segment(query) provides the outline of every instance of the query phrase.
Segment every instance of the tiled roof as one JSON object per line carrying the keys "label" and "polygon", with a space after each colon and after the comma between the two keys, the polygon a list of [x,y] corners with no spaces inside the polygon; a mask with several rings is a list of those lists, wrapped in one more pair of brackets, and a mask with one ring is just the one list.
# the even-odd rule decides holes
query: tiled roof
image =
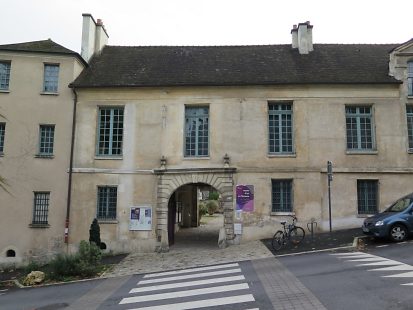
{"label": "tiled roof", "polygon": [[290,45],[232,46],[197,46],[179,47],[169,46],[145,47],[106,46],[100,54],[92,59],[89,67],[71,84],[76,87],[130,87],[173,86],[211,86],[301,84],[378,84],[401,83],[388,75],[389,51],[399,45],[395,44],[314,44],[314,51],[306,55],[300,55],[297,49],[292,49]]}
{"label": "tiled roof", "polygon": [[59,54],[72,55],[76,57],[84,63],[86,64],[79,54],[56,43],[50,39],[46,40],[36,41],[12,44],[0,45],[0,51],[6,51],[29,52],[44,53],[55,54]]}

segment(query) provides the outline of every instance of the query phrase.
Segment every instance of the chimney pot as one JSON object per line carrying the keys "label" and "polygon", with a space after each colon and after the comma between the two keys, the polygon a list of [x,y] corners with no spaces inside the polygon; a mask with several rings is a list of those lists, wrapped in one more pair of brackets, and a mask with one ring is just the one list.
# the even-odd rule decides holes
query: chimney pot
{"label": "chimney pot", "polygon": [[97,20],[96,24],[100,26],[103,26],[103,22],[102,19],[97,19]]}

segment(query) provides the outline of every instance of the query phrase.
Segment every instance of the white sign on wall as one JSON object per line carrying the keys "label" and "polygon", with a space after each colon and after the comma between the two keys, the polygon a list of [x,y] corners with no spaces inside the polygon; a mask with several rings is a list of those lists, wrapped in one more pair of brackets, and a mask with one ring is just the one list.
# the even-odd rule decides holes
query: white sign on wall
{"label": "white sign on wall", "polygon": [[152,230],[152,207],[148,206],[133,206],[131,207],[130,208],[130,213],[129,230],[134,231],[143,231]]}

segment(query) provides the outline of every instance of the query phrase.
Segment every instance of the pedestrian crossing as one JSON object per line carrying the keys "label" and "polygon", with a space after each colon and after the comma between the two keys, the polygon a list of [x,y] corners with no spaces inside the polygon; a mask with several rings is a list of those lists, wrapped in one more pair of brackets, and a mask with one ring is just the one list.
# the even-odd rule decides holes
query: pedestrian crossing
{"label": "pedestrian crossing", "polygon": [[200,267],[171,271],[147,274],[142,277],[138,282],[135,287],[131,288],[128,296],[121,299],[119,303],[122,309],[135,310],[177,310],[215,308],[219,308],[243,310],[258,310],[257,304],[251,288],[244,275],[241,266],[237,263],[229,263],[220,265]]}
{"label": "pedestrian crossing", "polygon": [[401,285],[406,286],[413,286],[413,266],[394,260],[389,259],[371,254],[360,252],[351,252],[347,253],[335,253],[330,255],[334,256],[346,262],[356,263],[356,267],[368,267],[367,271],[378,272],[382,273],[379,276],[383,278],[399,278],[409,283],[401,283]]}

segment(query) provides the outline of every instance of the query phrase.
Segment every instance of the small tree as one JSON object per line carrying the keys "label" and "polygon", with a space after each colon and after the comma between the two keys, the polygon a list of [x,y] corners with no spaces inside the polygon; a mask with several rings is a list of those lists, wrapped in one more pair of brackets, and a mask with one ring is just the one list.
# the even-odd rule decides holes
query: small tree
{"label": "small tree", "polygon": [[89,238],[89,242],[92,243],[92,242],[94,243],[100,248],[101,243],[100,234],[100,227],[96,218],[95,218],[92,223],[90,227],[89,234],[90,234]]}

